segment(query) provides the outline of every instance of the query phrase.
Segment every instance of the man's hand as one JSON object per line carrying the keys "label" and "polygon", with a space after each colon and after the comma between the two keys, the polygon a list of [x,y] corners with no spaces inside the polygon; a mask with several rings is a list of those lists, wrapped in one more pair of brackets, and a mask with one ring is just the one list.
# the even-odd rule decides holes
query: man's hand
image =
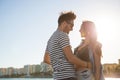
{"label": "man's hand", "polygon": [[92,64],[89,62],[87,62],[87,68],[92,69]]}

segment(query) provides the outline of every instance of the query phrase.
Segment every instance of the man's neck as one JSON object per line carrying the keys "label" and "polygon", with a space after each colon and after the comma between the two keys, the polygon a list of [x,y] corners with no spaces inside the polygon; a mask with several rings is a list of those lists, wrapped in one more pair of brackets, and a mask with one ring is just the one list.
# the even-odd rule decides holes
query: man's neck
{"label": "man's neck", "polygon": [[63,31],[59,26],[58,29],[59,31]]}
{"label": "man's neck", "polygon": [[64,30],[63,26],[58,26],[58,29],[63,32]]}
{"label": "man's neck", "polygon": [[59,30],[67,34],[70,34],[66,32],[63,26],[59,26],[58,29]]}

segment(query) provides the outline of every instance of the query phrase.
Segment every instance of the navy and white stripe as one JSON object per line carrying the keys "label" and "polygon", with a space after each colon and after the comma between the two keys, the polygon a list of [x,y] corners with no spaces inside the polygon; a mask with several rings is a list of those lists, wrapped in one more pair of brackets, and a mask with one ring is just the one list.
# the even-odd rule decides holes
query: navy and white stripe
{"label": "navy and white stripe", "polygon": [[63,52],[63,48],[67,46],[71,46],[70,45],[68,36],[69,35],[59,30],[57,30],[57,32],[56,30],[50,38],[47,44],[46,52],[47,51],[48,51],[50,55],[51,61],[52,66],[54,71],[53,75],[54,79],[59,80],[57,79],[62,79],[72,77],[76,77],[75,74],[75,70],[73,64],[69,63],[64,53]]}

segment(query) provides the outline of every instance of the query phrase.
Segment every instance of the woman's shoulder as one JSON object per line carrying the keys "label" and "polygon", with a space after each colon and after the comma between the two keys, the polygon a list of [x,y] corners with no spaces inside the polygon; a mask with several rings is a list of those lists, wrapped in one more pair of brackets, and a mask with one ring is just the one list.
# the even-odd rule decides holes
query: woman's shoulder
{"label": "woman's shoulder", "polygon": [[102,52],[101,47],[102,49],[102,44],[99,42],[97,42],[96,47],[96,51],[99,56],[102,56]]}

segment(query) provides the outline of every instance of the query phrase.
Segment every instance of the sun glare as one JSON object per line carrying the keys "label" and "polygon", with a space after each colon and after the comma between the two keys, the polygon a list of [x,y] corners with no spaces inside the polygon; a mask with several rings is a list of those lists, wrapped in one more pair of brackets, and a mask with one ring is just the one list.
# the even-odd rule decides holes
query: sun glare
{"label": "sun glare", "polygon": [[98,41],[103,42],[101,43],[105,43],[107,41],[112,41],[110,40],[114,39],[116,32],[114,26],[114,22],[112,21],[113,20],[108,17],[103,17],[105,16],[101,17],[95,21],[96,26],[98,35]]}
{"label": "sun glare", "polygon": [[115,52],[116,49],[117,51],[117,45],[116,46],[117,41],[116,38],[118,37],[117,34],[118,36],[117,32],[118,24],[117,26],[117,21],[114,20],[118,20],[111,16],[101,16],[97,19],[96,19],[95,23],[96,25],[98,36],[98,42],[99,40],[102,44],[102,49],[103,55],[105,60],[103,60],[103,63],[106,62],[107,58],[109,60],[110,57],[107,57],[109,53],[109,56],[113,56],[113,53],[118,53],[116,52],[118,51]]}

